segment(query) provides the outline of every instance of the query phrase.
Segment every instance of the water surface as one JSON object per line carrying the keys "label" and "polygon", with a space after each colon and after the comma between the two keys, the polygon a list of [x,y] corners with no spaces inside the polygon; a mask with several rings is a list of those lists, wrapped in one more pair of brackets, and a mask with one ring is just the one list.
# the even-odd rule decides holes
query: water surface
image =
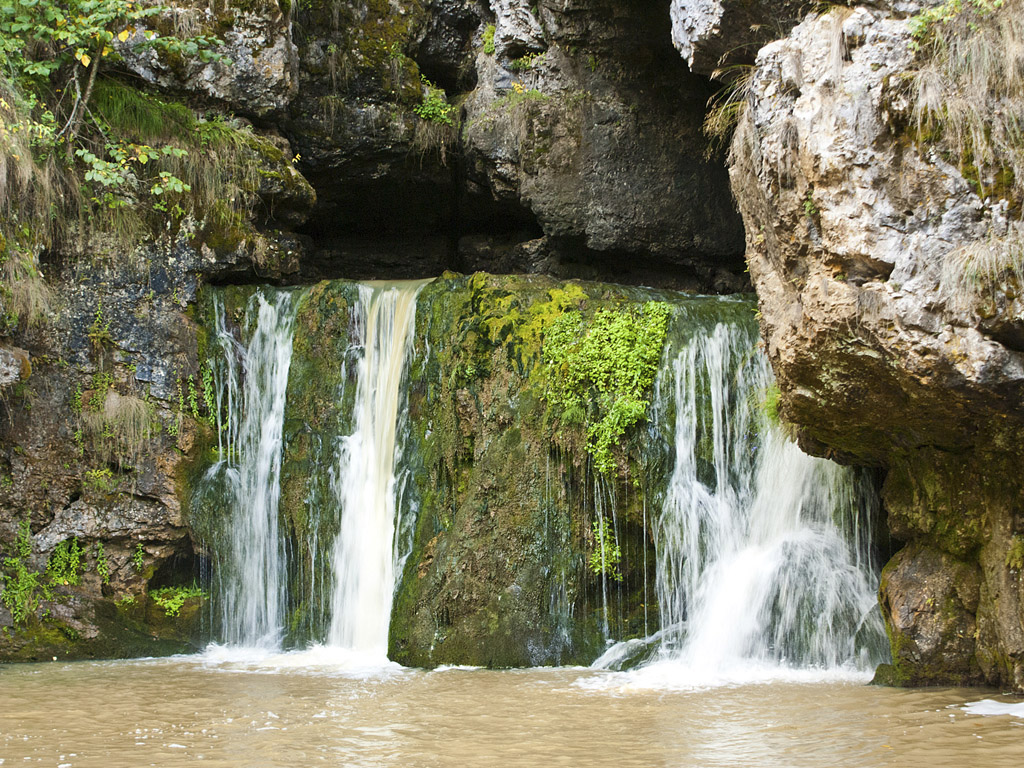
{"label": "water surface", "polygon": [[100,766],[107,768],[192,765],[233,766],[597,766],[750,767],[895,766],[1020,766],[1024,760],[1024,717],[967,713],[963,705],[985,698],[1016,703],[991,691],[943,689],[909,691],[871,687],[857,679],[814,681],[810,673],[791,680],[695,687],[650,667],[639,676],[582,669],[539,669],[499,672],[467,668],[427,672],[392,666],[369,670],[316,651],[243,661],[210,655],[156,660],[36,664],[0,667],[0,759],[3,765]]}

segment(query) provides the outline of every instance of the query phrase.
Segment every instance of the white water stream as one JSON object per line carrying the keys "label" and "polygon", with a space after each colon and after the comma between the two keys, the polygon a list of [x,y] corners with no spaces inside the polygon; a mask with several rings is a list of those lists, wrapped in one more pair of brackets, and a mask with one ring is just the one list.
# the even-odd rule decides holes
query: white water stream
{"label": "white water stream", "polygon": [[[651,640],[659,649],[635,677],[678,678],[685,685],[748,679],[803,670],[862,677],[885,657],[884,635],[876,606],[874,577],[867,552],[870,535],[855,522],[871,518],[863,506],[872,496],[857,486],[852,472],[805,455],[767,420],[760,403],[772,379],[752,328],[722,323],[709,330],[699,330],[680,348],[669,352],[655,392],[654,419],[674,429],[675,461],[662,509],[653,511],[661,630]],[[331,587],[329,625],[316,654],[337,652],[360,667],[387,664],[388,631],[396,578],[403,566],[396,476],[405,422],[403,380],[413,339],[416,299],[423,283],[360,285],[351,327],[357,370],[352,432],[339,440],[330,474],[333,514],[340,523],[330,558]],[[283,291],[270,300],[257,293],[249,310],[255,321],[245,350],[233,340],[220,313],[218,337],[228,360],[220,390],[230,412],[224,455],[233,514],[222,598],[223,637],[229,646],[279,651],[287,622],[287,566],[278,519],[283,423],[296,300]],[[595,665],[619,669],[636,651],[635,641],[614,646]]]}
{"label": "white water stream", "polygon": [[[352,433],[338,441],[334,466],[320,469],[330,473],[334,512],[341,522],[332,551],[330,621],[325,645],[310,650],[320,659],[356,655],[358,666],[387,664],[387,637],[396,575],[403,563],[395,532],[399,525],[396,501],[396,457],[401,447],[398,440],[404,421],[402,383],[413,335],[416,297],[425,282],[360,285],[353,313],[352,343],[359,353]],[[255,293],[248,310],[250,341],[243,347],[228,328],[222,305],[217,304],[217,342],[224,354],[219,369],[218,403],[229,416],[222,430],[218,424],[220,460],[208,473],[209,478],[222,474],[231,516],[219,571],[222,637],[228,647],[212,648],[212,656],[259,656],[281,650],[287,619],[287,559],[279,518],[284,417],[295,315],[299,299],[290,292],[278,292],[269,299]]]}
{"label": "white water stream", "polygon": [[334,588],[328,644],[386,660],[389,623],[396,576],[401,559],[396,540],[396,485],[395,468],[399,422],[406,414],[398,412],[404,399],[401,387],[413,336],[416,297],[424,282],[397,285],[360,285],[360,327],[363,337],[364,354],[359,364],[353,433],[342,441],[332,485],[341,513],[341,528],[335,543],[333,560]]}
{"label": "white water stream", "polygon": [[225,472],[233,512],[229,535],[229,550],[224,556],[226,573],[221,576],[221,608],[224,639],[232,645],[274,649],[280,644],[284,621],[286,568],[284,547],[278,524],[282,438],[286,392],[292,352],[292,330],[295,314],[291,293],[280,292],[269,302],[261,293],[254,296],[256,320],[248,346],[242,350],[226,326],[222,305],[217,304],[217,338],[225,353],[221,396],[227,399],[228,420],[224,430],[218,429],[223,458],[209,472]]}
{"label": "white water stream", "polygon": [[[675,463],[655,533],[657,550],[657,595],[661,613],[660,648],[652,664],[636,673],[639,682],[677,680],[681,686],[789,675],[800,668],[830,675],[867,675],[884,659],[886,643],[875,597],[876,586],[867,553],[869,537],[861,505],[873,498],[869,490],[858,486],[853,473],[830,462],[806,456],[767,419],[761,403],[772,382],[765,357],[754,352],[756,337],[750,329],[720,323],[711,332],[698,332],[683,349],[671,354],[658,382],[655,411],[663,418],[674,409]],[[617,644],[596,663],[597,667],[616,668],[636,650],[634,644]]]}

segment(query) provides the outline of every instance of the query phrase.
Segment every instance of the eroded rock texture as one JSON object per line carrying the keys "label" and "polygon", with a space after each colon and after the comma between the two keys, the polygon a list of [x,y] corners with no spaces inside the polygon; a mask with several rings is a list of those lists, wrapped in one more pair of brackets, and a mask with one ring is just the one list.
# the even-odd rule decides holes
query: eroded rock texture
{"label": "eroded rock texture", "polygon": [[786,33],[815,3],[804,0],[696,0],[671,0],[672,41],[692,71],[710,76],[718,70],[742,63],[750,62],[760,46]]}
{"label": "eroded rock texture", "polygon": [[[620,281],[686,285],[718,290],[740,289],[736,258],[742,229],[716,162],[704,159],[706,145],[701,126],[711,87],[701,78],[690,74],[670,44],[667,7],[655,12],[644,3],[614,4],[572,2],[508,9],[496,5],[495,53],[479,52],[476,58],[477,87],[466,99],[463,136],[467,178],[467,222],[484,237],[501,243],[489,212],[495,203],[520,209],[536,222],[538,239],[509,256],[515,269],[568,275],[613,276]],[[479,246],[480,237],[468,241]]]}
{"label": "eroded rock texture", "polygon": [[[783,416],[798,426],[801,444],[813,453],[889,469],[884,491],[893,536],[913,546],[888,568],[881,595],[893,641],[895,678],[904,682],[989,682],[1020,687],[1024,682],[1018,561],[1013,556],[1023,527],[1019,471],[1024,423],[1024,352],[1015,335],[1024,319],[1014,309],[1019,278],[1007,272],[980,287],[946,268],[962,257],[964,247],[1008,234],[1007,203],[992,197],[983,200],[939,147],[915,139],[906,75],[916,66],[907,20],[884,11],[859,7],[808,18],[789,37],[762,48],[750,81],[748,109],[733,141],[731,168],[733,188],[744,217],[751,275],[758,294],[768,352],[783,390]],[[944,608],[953,588],[937,577],[955,564],[979,578],[979,599],[960,594],[954,610]],[[933,622],[907,606],[916,600],[937,613]]]}
{"label": "eroded rock texture", "polygon": [[317,2],[280,5],[272,1],[238,8],[186,3],[152,22],[159,32],[175,29],[220,35],[219,60],[203,62],[124,50],[130,71],[154,86],[252,119],[261,129],[287,138],[289,159],[316,191],[316,208],[304,223],[294,217],[286,223],[300,234],[302,279],[326,277],[407,277],[437,274],[445,269],[534,272],[719,291],[748,288],[742,265],[742,228],[719,156],[709,160],[701,128],[706,104],[714,90],[705,77],[691,74],[672,46],[668,3],[631,0],[627,3],[440,0]]}

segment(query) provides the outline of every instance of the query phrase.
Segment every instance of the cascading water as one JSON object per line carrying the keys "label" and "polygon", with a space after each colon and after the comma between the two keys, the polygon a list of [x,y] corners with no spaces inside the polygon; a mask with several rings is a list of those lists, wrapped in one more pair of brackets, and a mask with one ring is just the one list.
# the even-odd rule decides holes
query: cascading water
{"label": "cascading water", "polygon": [[219,575],[223,638],[230,644],[249,647],[272,648],[279,646],[284,623],[286,566],[284,547],[278,524],[283,425],[287,384],[292,352],[292,330],[295,312],[291,293],[279,292],[269,300],[261,293],[254,294],[249,313],[255,312],[256,320],[248,346],[243,348],[226,327],[222,303],[216,303],[217,340],[224,352],[219,400],[226,406],[227,422],[218,432],[221,460],[208,471],[208,478],[221,474],[233,513]]}
{"label": "cascading water", "polygon": [[[760,404],[772,381],[765,358],[757,353],[754,329],[722,322],[712,329],[697,331],[681,349],[670,351],[658,380],[655,410],[661,419],[674,410],[675,462],[655,533],[657,553],[657,590],[662,628],[656,638],[660,645],[654,661],[671,663],[688,680],[748,679],[754,669],[804,668],[869,670],[884,658],[885,642],[868,555],[869,534],[856,521],[870,519],[871,492],[859,486],[852,472],[828,462],[806,456],[771,423]],[[595,665],[616,668],[634,649],[620,643],[603,656]]]}
{"label": "cascading water", "polygon": [[[283,437],[296,315],[303,298],[288,291],[254,293],[245,312],[245,345],[236,339],[219,298],[214,300],[215,339],[221,354],[215,365],[217,414],[225,419],[218,427],[218,460],[206,473],[199,490],[207,510],[229,509],[229,517],[211,537],[218,560],[216,588],[221,617],[221,637],[228,646],[278,651],[287,638],[326,642],[326,646],[357,652],[378,662],[386,659],[388,625],[396,575],[402,567],[404,538],[394,533],[403,529],[396,497],[402,485],[394,467],[405,425],[402,381],[411,344],[417,295],[424,282],[397,284],[365,284],[348,294],[353,302],[348,349],[336,363],[342,371],[335,420],[351,424],[351,432],[324,447],[334,462],[309,464],[309,472],[322,474],[331,498],[306,497],[308,529],[290,535],[282,525],[282,464],[288,450]],[[294,621],[319,605],[325,572],[331,594],[320,611],[330,615],[307,623],[320,632],[295,633]],[[352,414],[345,413],[345,366],[356,360],[356,395]],[[318,559],[320,537],[339,531],[332,547],[322,551],[331,562]]]}
{"label": "cascading water", "polygon": [[342,440],[332,486],[341,514],[341,526],[333,551],[334,592],[328,643],[335,646],[381,658],[386,657],[388,632],[396,574],[401,570],[402,552],[396,533],[396,457],[400,448],[397,438],[405,413],[401,413],[402,383],[413,335],[416,299],[423,281],[399,285],[360,285],[360,328],[363,334],[364,354],[359,364],[353,433]]}

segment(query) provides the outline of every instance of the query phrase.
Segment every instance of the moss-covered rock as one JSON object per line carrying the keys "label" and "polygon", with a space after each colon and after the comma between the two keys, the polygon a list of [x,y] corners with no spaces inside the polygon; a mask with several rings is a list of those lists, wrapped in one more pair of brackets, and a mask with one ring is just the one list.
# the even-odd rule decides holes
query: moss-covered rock
{"label": "moss-covered rock", "polygon": [[[537,277],[445,276],[425,288],[418,304],[417,347],[410,378],[410,456],[415,457],[414,488],[418,520],[392,616],[390,653],[405,665],[428,666],[450,663],[500,667],[591,662],[609,640],[643,635],[657,624],[657,609],[644,603],[652,591],[654,553],[642,510],[651,490],[645,468],[659,450],[640,447],[645,430],[633,429],[615,446],[611,472],[599,473],[588,449],[588,425],[599,415],[594,404],[571,410],[553,392],[556,364],[544,355],[544,336],[568,314],[586,328],[602,312],[639,312],[654,295],[598,284],[562,282]],[[621,560],[602,572],[590,564],[597,548],[594,525],[598,520],[621,553]],[[598,393],[581,380],[586,401]]]}
{"label": "moss-covered rock", "polygon": [[284,425],[280,509],[289,551],[294,554],[289,563],[289,641],[300,643],[323,638],[330,618],[331,553],[339,522],[334,512],[330,468],[336,465],[339,439],[351,432],[356,383],[355,356],[358,352],[353,335],[354,313],[358,300],[358,286],[351,282],[336,281],[317,285],[302,294],[297,308]]}

